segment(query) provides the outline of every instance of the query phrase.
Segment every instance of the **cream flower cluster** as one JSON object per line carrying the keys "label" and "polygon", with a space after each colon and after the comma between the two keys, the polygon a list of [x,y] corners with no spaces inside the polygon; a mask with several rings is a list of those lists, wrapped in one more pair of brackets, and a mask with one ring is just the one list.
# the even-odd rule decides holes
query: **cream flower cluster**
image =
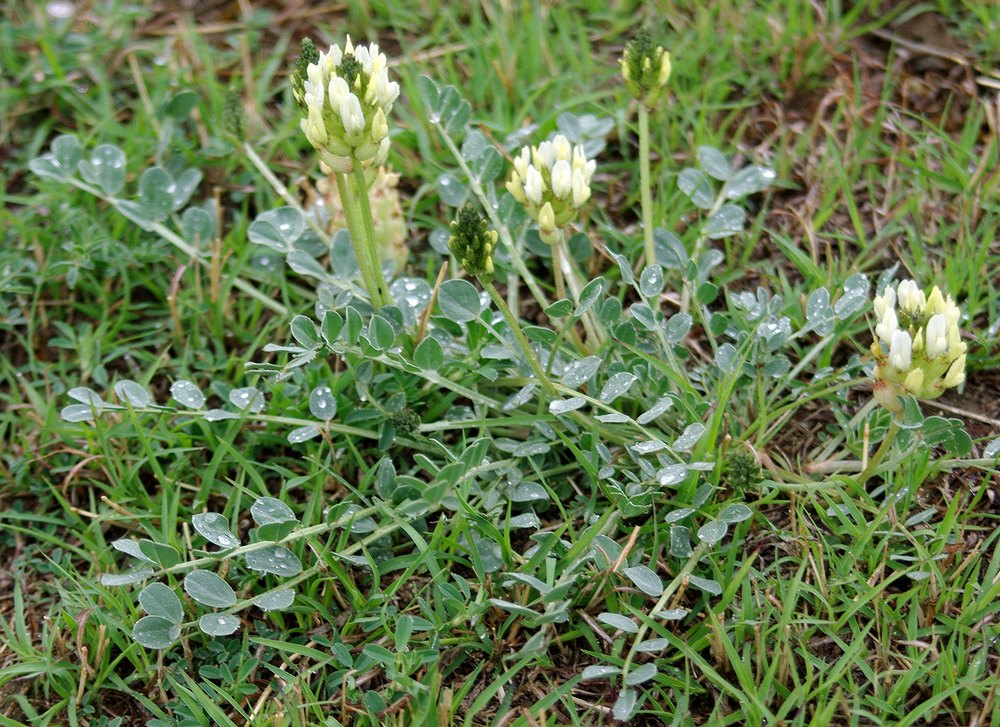
{"label": "cream flower cluster", "polygon": [[311,144],[320,152],[321,160],[337,173],[351,173],[357,165],[372,172],[385,161],[389,146],[387,116],[399,94],[399,83],[389,81],[386,56],[380,52],[377,44],[353,46],[348,35],[344,48],[332,45],[327,53],[318,52],[316,60],[305,66],[304,73],[292,79],[293,93],[303,110],[302,129]]}
{"label": "cream flower cluster", "polygon": [[560,134],[536,147],[524,147],[513,161],[513,169],[506,188],[527,210],[538,223],[542,236],[548,238],[554,235],[557,228],[568,224],[591,195],[590,182],[596,167],[596,161],[587,160],[582,145],[572,147],[566,137]]}
{"label": "cream flower cluster", "polygon": [[941,395],[945,390],[960,385],[965,379],[966,345],[962,340],[959,326],[960,310],[950,296],[945,297],[936,285],[927,297],[913,280],[904,280],[895,287],[887,287],[882,295],[875,298],[874,305],[877,321],[875,329],[876,339],[870,347],[876,360],[874,395],[881,404],[892,411],[901,411],[900,395],[908,394],[920,399],[932,399]]}

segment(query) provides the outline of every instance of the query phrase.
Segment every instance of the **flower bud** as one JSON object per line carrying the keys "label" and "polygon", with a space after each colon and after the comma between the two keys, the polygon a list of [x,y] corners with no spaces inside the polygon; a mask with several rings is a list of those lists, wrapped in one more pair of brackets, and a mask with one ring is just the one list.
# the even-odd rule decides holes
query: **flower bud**
{"label": "flower bud", "polygon": [[493,281],[494,269],[492,258],[495,251],[498,237],[497,232],[489,229],[487,220],[478,213],[471,204],[467,204],[459,213],[457,218],[450,224],[451,234],[448,242],[449,250],[457,258],[470,276],[477,277],[484,285]]}
{"label": "flower bud", "polygon": [[644,28],[627,44],[620,63],[626,87],[633,97],[642,102],[648,107],[654,106],[671,75],[671,63],[669,54],[662,47],[653,45],[648,32]]}

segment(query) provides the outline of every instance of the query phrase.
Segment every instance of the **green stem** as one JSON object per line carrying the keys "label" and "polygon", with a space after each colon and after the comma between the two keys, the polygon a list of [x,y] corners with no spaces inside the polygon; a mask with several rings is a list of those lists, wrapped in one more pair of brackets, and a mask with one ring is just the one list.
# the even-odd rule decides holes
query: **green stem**
{"label": "green stem", "polygon": [[562,252],[560,242],[561,232],[557,232],[555,240],[551,242],[550,247],[556,298],[559,299],[566,299],[566,294],[564,278],[562,267]]}
{"label": "green stem", "polygon": [[900,426],[894,421],[892,421],[879,447],[869,461],[858,477],[859,485],[863,485],[874,475],[876,470],[891,448],[900,430]]}
{"label": "green stem", "polygon": [[360,209],[360,216],[364,229],[370,261],[379,290],[379,295],[383,302],[379,305],[391,305],[393,301],[381,268],[382,256],[375,235],[373,219],[369,196],[369,188],[364,172],[360,166],[355,166],[351,181],[353,182],[355,197]]}
{"label": "green stem", "polygon": [[642,223],[644,237],[645,265],[651,265],[656,264],[653,228],[653,216],[651,186],[649,128],[648,111],[644,104],[640,104],[638,118],[639,130],[640,184]]}
{"label": "green stem", "polygon": [[361,274],[364,286],[374,307],[380,308],[387,303],[382,296],[381,272],[380,267],[372,263],[372,250],[374,246],[374,236],[368,234],[368,226],[363,218],[366,210],[370,221],[370,208],[367,204],[367,188],[359,196],[353,175],[337,173],[336,178],[339,194],[342,201],[351,242]]}
{"label": "green stem", "polygon": [[540,365],[518,322],[502,297],[491,283],[486,283],[484,287],[503,315],[520,346],[538,380],[550,395],[554,396],[558,395],[554,386]]}

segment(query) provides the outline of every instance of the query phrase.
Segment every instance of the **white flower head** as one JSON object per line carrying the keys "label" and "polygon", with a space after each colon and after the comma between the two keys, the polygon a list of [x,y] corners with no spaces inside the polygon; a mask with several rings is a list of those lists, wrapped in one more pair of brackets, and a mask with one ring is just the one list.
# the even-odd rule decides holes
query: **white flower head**
{"label": "white flower head", "polygon": [[326,53],[318,52],[310,41],[303,41],[303,51],[291,79],[293,94],[299,102],[306,121],[302,128],[308,140],[319,152],[323,163],[338,172],[349,173],[358,165],[374,180],[374,168],[385,161],[388,148],[388,115],[399,93],[398,83],[388,81],[388,61],[376,43],[355,46],[348,36],[343,47],[332,45]]}
{"label": "white flower head", "polygon": [[897,413],[902,411],[901,395],[908,394],[920,399],[932,399],[965,381],[966,346],[959,328],[960,310],[950,296],[946,297],[936,285],[926,297],[914,280],[903,280],[895,288],[887,287],[881,296],[876,297],[873,305],[877,320],[875,328],[876,340],[870,348],[876,360],[874,395],[882,405]]}
{"label": "white flower head", "polygon": [[552,146],[556,160],[569,161],[572,151],[570,143],[564,135],[558,134],[552,139]]}
{"label": "white flower head", "polygon": [[896,290],[888,285],[881,296],[876,296],[874,300],[874,305],[876,316],[880,319],[883,317],[887,309],[894,309],[896,298]]}
{"label": "white flower head", "polygon": [[887,308],[875,328],[876,335],[887,347],[891,342],[893,333],[898,329],[898,319],[894,308]]}
{"label": "white flower head", "polygon": [[528,168],[524,185],[524,194],[534,205],[542,205],[543,185],[544,187],[542,176],[537,167],[532,165]]}
{"label": "white flower head", "polygon": [[591,196],[590,182],[596,168],[596,161],[587,159],[582,145],[573,146],[564,135],[558,134],[549,141],[545,141],[535,147],[524,147],[513,159],[513,169],[505,186],[515,198],[526,207],[529,214],[541,225],[540,213],[545,205],[549,206],[546,216],[551,212],[552,224],[544,228],[552,231],[569,223]]}

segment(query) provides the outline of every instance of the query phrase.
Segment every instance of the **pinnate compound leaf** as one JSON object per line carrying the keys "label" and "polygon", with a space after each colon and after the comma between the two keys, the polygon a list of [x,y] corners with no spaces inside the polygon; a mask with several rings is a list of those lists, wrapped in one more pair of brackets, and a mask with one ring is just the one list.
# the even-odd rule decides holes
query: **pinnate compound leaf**
{"label": "pinnate compound leaf", "polygon": [[184,239],[193,246],[197,248],[202,248],[209,242],[215,239],[217,233],[216,228],[216,219],[207,211],[199,207],[190,207],[181,214],[181,229]]}
{"label": "pinnate compound leaf", "polygon": [[299,211],[289,206],[285,206],[262,213],[251,224],[247,232],[249,240],[256,244],[263,245],[284,254],[290,253],[295,249],[294,244],[302,234],[305,229],[305,219]]}
{"label": "pinnate compound leaf", "polygon": [[102,585],[110,587],[116,587],[134,584],[144,581],[153,575],[154,570],[146,565],[126,572],[117,574],[106,573],[101,576],[100,581]]}
{"label": "pinnate compound leaf", "polygon": [[134,540],[125,538],[113,541],[111,544],[113,548],[130,556],[139,560],[153,564],[157,564],[156,560],[145,553],[140,547],[139,542]]}
{"label": "pinnate compound leaf", "polygon": [[713,579],[708,579],[695,576],[688,576],[688,580],[691,585],[698,589],[715,596],[721,595],[722,591],[721,585]]}
{"label": "pinnate compound leaf", "polygon": [[630,633],[634,633],[638,632],[639,627],[633,620],[623,615],[611,612],[603,612],[597,616],[597,621],[609,625],[615,629]]}
{"label": "pinnate compound leaf", "polygon": [[737,234],[743,231],[745,222],[746,214],[742,207],[728,204],[720,208],[709,217],[704,226],[704,234],[711,239],[718,239]]}
{"label": "pinnate compound leaf", "polygon": [[76,174],[78,164],[83,155],[79,142],[74,135],[62,135],[53,140],[50,153],[38,158],[30,160],[28,166],[31,171],[39,176],[60,179],[66,179]]}
{"label": "pinnate compound leaf", "polygon": [[702,526],[698,531],[698,537],[701,542],[711,546],[716,544],[724,538],[728,530],[728,525],[725,521],[719,520],[712,520]]}
{"label": "pinnate compound leaf", "polygon": [[230,392],[229,397],[230,402],[240,410],[249,413],[259,413],[264,409],[265,403],[263,394],[254,387],[235,388]]}
{"label": "pinnate compound leaf", "polygon": [[717,514],[717,519],[730,524],[735,524],[746,520],[753,516],[753,512],[747,505],[740,503],[735,503],[727,506]]}
{"label": "pinnate compound leaf", "polygon": [[630,671],[623,681],[626,686],[636,686],[652,679],[656,676],[658,670],[654,663],[646,663]]}
{"label": "pinnate compound leaf", "polygon": [[138,186],[139,196],[139,204],[146,219],[156,222],[162,221],[173,211],[176,189],[176,184],[172,175],[162,167],[154,166],[145,170],[140,177]]}
{"label": "pinnate compound leaf", "polygon": [[288,442],[292,444],[298,444],[315,438],[321,434],[320,428],[315,425],[307,425],[302,427],[298,427],[290,431],[287,436]]}
{"label": "pinnate compound leaf", "polygon": [[610,678],[621,674],[621,669],[615,666],[599,665],[593,665],[585,668],[581,674],[581,681],[590,681]]}
{"label": "pinnate compound leaf", "polygon": [[657,598],[662,595],[664,587],[661,579],[654,571],[646,566],[640,565],[623,569],[622,573],[641,591],[652,597]]}
{"label": "pinnate compound leaf", "polygon": [[722,152],[715,148],[710,146],[699,146],[696,151],[698,162],[702,170],[714,178],[720,181],[727,181],[733,177],[733,171],[732,166],[729,161]]}
{"label": "pinnate compound leaf", "polygon": [[726,199],[737,199],[766,190],[773,184],[777,176],[775,170],[765,166],[752,165],[742,169],[733,176],[725,186],[724,191]]}
{"label": "pinnate compound leaf", "polygon": [[101,414],[103,407],[96,407],[85,404],[72,404],[64,407],[60,412],[60,417],[64,422],[75,423],[91,421]]}
{"label": "pinnate compound leaf", "polygon": [[281,523],[289,521],[298,521],[294,513],[288,505],[278,499],[269,497],[261,497],[256,500],[251,507],[251,514],[255,522],[259,525],[264,525],[272,523]]}
{"label": "pinnate compound leaf", "polygon": [[330,386],[318,386],[310,392],[309,405],[310,413],[317,419],[323,421],[329,421],[336,415],[337,409],[337,401]]}
{"label": "pinnate compound leaf", "polygon": [[620,372],[611,376],[604,385],[600,393],[599,398],[603,403],[609,403],[627,392],[637,379],[634,374],[626,372]]}
{"label": "pinnate compound leaf", "polygon": [[634,716],[638,706],[638,694],[635,689],[626,688],[621,690],[617,699],[612,709],[612,714],[615,719],[623,722],[628,721]]}
{"label": "pinnate compound leaf", "polygon": [[710,209],[714,203],[714,191],[705,174],[700,170],[692,168],[684,168],[678,176],[678,185],[682,192],[698,207],[705,210]]}
{"label": "pinnate compound leaf", "polygon": [[174,399],[183,406],[192,409],[199,409],[205,404],[206,398],[197,385],[190,381],[182,379],[174,382],[170,388],[171,394]]}
{"label": "pinnate compound leaf", "polygon": [[469,281],[456,279],[446,281],[439,287],[438,302],[443,314],[450,319],[459,323],[464,323],[474,320],[479,317],[482,309],[481,301],[478,291]]}
{"label": "pinnate compound leaf", "polygon": [[145,408],[153,404],[153,399],[150,393],[141,385],[133,381],[125,379],[120,381],[115,384],[114,389],[115,393],[123,404],[127,404],[134,408]]}
{"label": "pinnate compound leaf", "polygon": [[417,346],[413,354],[414,363],[423,370],[435,370],[440,368],[444,362],[444,352],[439,342],[435,339],[431,337],[425,337]]}

